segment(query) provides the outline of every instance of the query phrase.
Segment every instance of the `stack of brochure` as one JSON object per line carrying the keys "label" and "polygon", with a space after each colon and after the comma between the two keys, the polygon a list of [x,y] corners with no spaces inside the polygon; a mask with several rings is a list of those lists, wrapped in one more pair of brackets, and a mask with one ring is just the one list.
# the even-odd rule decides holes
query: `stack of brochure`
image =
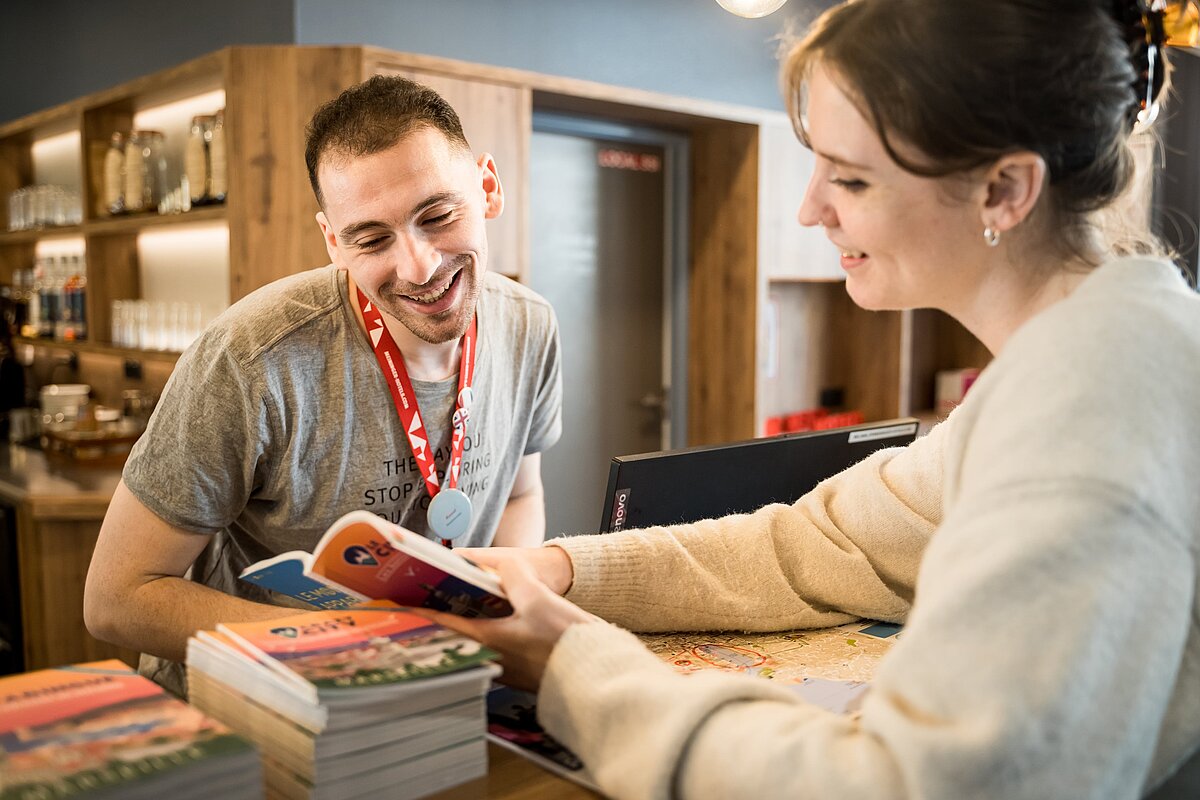
{"label": "stack of brochure", "polygon": [[250,744],[223,725],[173,697],[119,661],[111,660],[33,672],[0,678],[0,799],[13,800],[70,797],[134,800],[141,798],[184,800],[217,797],[227,800],[262,798],[263,787],[259,756]]}
{"label": "stack of brochure", "polygon": [[221,624],[216,631],[202,631],[188,641],[188,676],[191,703],[256,743],[261,749],[268,796],[309,800],[364,797],[417,798],[486,774],[485,695],[498,669],[489,661],[497,655],[471,640],[407,612],[390,601],[375,601],[353,608],[310,612],[263,622]]}

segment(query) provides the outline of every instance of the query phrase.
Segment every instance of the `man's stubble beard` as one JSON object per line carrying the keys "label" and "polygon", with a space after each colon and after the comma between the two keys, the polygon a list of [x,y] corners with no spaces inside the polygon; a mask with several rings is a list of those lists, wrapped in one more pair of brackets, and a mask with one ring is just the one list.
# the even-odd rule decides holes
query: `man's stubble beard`
{"label": "man's stubble beard", "polygon": [[393,303],[392,299],[396,294],[386,285],[379,287],[383,302],[376,300],[377,304],[389,315],[398,321],[414,335],[423,341],[432,344],[440,344],[460,339],[466,332],[474,315],[481,281],[477,276],[477,264],[472,258],[461,270],[456,279],[459,283],[457,290],[461,293],[458,302],[453,308],[434,316],[428,316],[412,311],[401,301]]}

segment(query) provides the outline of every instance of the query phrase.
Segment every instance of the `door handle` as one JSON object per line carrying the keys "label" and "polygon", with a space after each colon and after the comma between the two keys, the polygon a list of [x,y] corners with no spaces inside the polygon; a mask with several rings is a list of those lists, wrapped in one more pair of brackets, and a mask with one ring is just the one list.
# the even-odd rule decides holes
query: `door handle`
{"label": "door handle", "polygon": [[667,390],[664,389],[656,392],[652,391],[642,396],[636,403],[641,407],[646,409],[655,410],[662,414],[667,413],[668,403],[668,399]]}

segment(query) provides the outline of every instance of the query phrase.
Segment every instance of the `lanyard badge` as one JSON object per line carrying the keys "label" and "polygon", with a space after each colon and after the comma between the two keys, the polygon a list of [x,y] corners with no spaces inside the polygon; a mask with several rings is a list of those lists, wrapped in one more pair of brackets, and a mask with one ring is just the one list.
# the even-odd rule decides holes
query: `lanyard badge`
{"label": "lanyard badge", "polygon": [[462,348],[456,404],[452,420],[451,456],[446,472],[444,485],[439,483],[432,451],[402,354],[386,327],[380,310],[358,289],[358,300],[374,352],[381,367],[416,461],[420,469],[431,499],[427,512],[428,527],[447,545],[470,528],[472,507],[469,495],[457,488],[473,394],[472,385],[477,335],[476,321],[474,316],[461,342]]}

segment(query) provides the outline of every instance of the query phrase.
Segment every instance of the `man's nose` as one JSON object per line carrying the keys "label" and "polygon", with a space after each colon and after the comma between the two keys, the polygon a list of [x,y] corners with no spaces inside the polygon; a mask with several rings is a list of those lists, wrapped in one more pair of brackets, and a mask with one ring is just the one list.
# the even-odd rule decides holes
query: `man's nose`
{"label": "man's nose", "polygon": [[417,235],[402,235],[400,238],[395,269],[397,277],[406,282],[418,286],[423,286],[430,281],[442,263],[442,254],[427,238]]}

